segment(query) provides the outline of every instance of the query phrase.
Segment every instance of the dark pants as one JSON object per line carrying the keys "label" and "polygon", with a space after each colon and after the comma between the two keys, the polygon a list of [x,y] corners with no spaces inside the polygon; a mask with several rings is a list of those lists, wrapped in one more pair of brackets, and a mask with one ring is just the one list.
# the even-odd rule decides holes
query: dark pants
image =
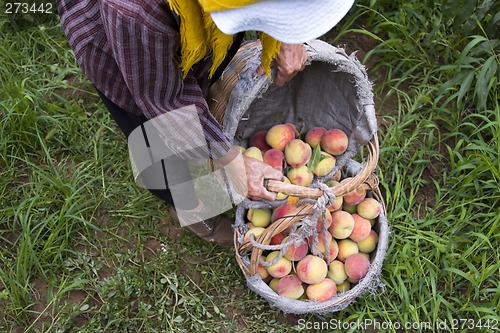
{"label": "dark pants", "polygon": [[[180,193],[176,190],[176,200],[175,204],[180,208],[186,210],[190,210],[194,208],[198,205],[198,199],[194,187],[189,183],[185,183],[191,180],[191,174],[190,174],[187,161],[173,156],[170,158],[164,159],[160,162],[163,169],[164,181],[166,185],[165,189],[147,189],[155,196],[169,204],[174,206],[174,201],[167,182],[166,171],[168,170],[170,179],[180,183],[187,184]],[[137,115],[127,112],[112,102],[98,90],[97,91],[100,97],[116,123],[127,139],[134,130],[140,126],[144,129],[143,124],[149,120],[146,117]],[[141,177],[147,178],[147,169],[141,173]]]}

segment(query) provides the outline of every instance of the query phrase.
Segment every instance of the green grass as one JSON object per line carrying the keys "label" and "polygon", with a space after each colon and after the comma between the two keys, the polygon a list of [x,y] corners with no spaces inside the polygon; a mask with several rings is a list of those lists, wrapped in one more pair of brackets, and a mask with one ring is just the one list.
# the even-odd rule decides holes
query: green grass
{"label": "green grass", "polygon": [[[203,243],[169,221],[166,207],[152,195],[136,186],[132,180],[125,140],[76,65],[56,16],[0,16],[0,30],[4,34],[0,46],[0,331],[4,332],[273,332],[300,331],[299,321],[355,323],[373,319],[380,323],[440,323],[457,324],[457,332],[487,332],[486,328],[467,329],[467,325],[498,321],[500,298],[500,185],[500,102],[500,42],[497,35],[499,6],[492,1],[483,1],[466,14],[461,1],[411,3],[375,1],[360,1],[335,32],[330,42],[346,44],[347,50],[363,49],[359,56],[367,66],[374,85],[379,122],[380,158],[378,170],[391,228],[391,239],[381,278],[387,288],[374,297],[366,295],[341,312],[323,316],[289,316],[269,307],[265,301],[248,290],[234,257],[234,251]],[[352,325],[346,332],[360,332]]]}

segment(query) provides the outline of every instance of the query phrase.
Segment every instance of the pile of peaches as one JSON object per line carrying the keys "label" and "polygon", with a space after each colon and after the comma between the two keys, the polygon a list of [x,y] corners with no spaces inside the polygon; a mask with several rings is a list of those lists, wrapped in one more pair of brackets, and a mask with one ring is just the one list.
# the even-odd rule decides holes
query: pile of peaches
{"label": "pile of peaches", "polygon": [[[275,292],[288,298],[321,302],[327,301],[339,293],[347,291],[367,275],[370,264],[370,254],[376,249],[378,234],[373,228],[381,209],[378,201],[370,197],[366,190],[360,187],[354,191],[338,197],[328,205],[316,222],[316,231],[309,237],[294,242],[274,265],[258,264],[258,272],[261,277]],[[310,129],[301,140],[298,132],[293,124],[278,124],[266,131],[257,132],[249,139],[249,148],[244,150],[243,154],[260,160],[283,172],[285,177],[285,182],[308,187],[316,177],[326,177],[326,184],[330,187],[338,186],[350,178],[343,178],[340,171],[332,175],[337,156],[343,154],[348,146],[348,137],[342,130],[317,127]],[[292,216],[297,207],[298,198],[288,197],[285,193],[279,193],[276,199],[285,201],[282,205],[272,209],[249,209],[246,213],[248,230],[244,236],[244,242],[248,242],[252,234],[255,239],[270,225],[280,219]],[[273,236],[270,241],[270,245],[278,245],[287,242],[291,227],[284,231]],[[265,263],[269,263],[280,255],[280,251],[264,251],[260,259]]]}

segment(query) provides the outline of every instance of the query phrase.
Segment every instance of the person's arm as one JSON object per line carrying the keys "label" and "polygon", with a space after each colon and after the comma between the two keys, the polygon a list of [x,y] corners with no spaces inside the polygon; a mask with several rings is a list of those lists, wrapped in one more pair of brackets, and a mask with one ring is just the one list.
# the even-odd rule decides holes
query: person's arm
{"label": "person's arm", "polygon": [[194,105],[197,113],[179,112],[171,113],[172,117],[167,117],[168,122],[157,121],[154,125],[162,125],[160,131],[174,142],[176,153],[185,158],[198,158],[221,157],[229,148],[229,142],[220,125],[210,113],[204,94],[192,72],[183,81],[179,63],[180,38],[173,15],[161,17],[156,13],[150,16],[146,10],[138,10],[135,2],[103,1],[102,7],[104,28],[111,44],[112,52],[129,90],[133,96],[135,102],[148,119],[152,119],[183,107]]}
{"label": "person's arm", "polygon": [[[277,71],[276,77],[274,77],[274,83],[279,86],[283,86],[287,82],[293,78],[296,74],[304,69],[307,61],[308,57],[306,50],[303,44],[290,44],[282,43],[281,46],[280,51],[277,57],[273,62],[276,67]],[[260,65],[257,70],[257,75],[264,75],[264,69]]]}

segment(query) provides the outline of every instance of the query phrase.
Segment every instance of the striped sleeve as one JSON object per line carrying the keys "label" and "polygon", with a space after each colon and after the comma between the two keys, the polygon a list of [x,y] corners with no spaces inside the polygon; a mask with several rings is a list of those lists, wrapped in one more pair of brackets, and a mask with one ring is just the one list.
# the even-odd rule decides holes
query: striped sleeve
{"label": "striped sleeve", "polygon": [[166,137],[176,142],[182,142],[184,151],[178,152],[182,157],[203,158],[211,157],[216,158],[223,156],[229,148],[230,144],[220,125],[210,113],[203,91],[194,75],[191,71],[183,81],[180,68],[178,51],[180,46],[180,38],[178,30],[160,21],[155,22],[156,16],[142,17],[144,11],[138,10],[132,2],[117,1],[103,1],[102,6],[103,27],[110,43],[111,50],[127,87],[140,110],[149,119],[153,119],[166,113],[192,105],[196,106],[197,116],[186,114],[187,119],[180,119],[179,123],[185,124],[193,121],[193,128],[197,128],[197,121],[201,126],[203,137],[194,134],[189,126],[180,127],[173,124],[163,124],[162,129]]}

